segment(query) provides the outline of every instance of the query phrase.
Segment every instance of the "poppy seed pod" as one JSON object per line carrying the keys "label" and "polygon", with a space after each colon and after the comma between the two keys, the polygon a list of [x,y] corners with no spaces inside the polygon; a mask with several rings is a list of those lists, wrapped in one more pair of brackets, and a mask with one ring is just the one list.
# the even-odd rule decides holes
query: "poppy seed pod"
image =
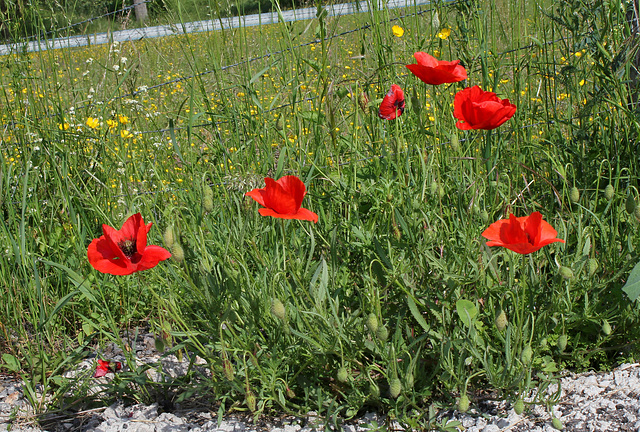
{"label": "poppy seed pod", "polygon": [[389,393],[391,397],[391,398],[396,399],[400,394],[402,390],[402,387],[400,379],[396,378],[392,378],[389,382]]}
{"label": "poppy seed pod", "polygon": [[223,369],[223,373],[226,379],[230,381],[233,381],[235,374],[234,368],[232,363],[231,362],[226,356],[227,355],[223,355],[222,363]]}
{"label": "poppy seed pod", "polygon": [[606,200],[610,201],[613,197],[615,192],[614,187],[610,184],[609,184],[605,187],[604,192],[604,196]]}
{"label": "poppy seed pod", "polygon": [[295,393],[291,388],[287,387],[286,390],[287,397],[291,399],[295,398]]}
{"label": "poppy seed pod", "polygon": [[573,203],[578,203],[580,198],[580,192],[578,188],[574,186],[574,187],[571,188],[569,195],[570,201]]}
{"label": "poppy seed pod", "polygon": [[470,406],[470,401],[466,393],[461,395],[459,400],[458,403],[458,411],[462,413],[463,413],[467,412]]}

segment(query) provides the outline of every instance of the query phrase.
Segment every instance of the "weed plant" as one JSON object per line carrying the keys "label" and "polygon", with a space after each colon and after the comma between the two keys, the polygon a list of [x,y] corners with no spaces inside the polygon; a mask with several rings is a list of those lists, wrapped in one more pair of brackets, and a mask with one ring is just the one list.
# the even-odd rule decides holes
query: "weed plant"
{"label": "weed plant", "polygon": [[[382,410],[409,427],[434,428],[437,409],[456,405],[463,411],[491,393],[523,409],[523,397],[530,404],[553,405],[559,396],[545,391],[564,370],[609,369],[622,362],[637,360],[640,325],[634,269],[640,245],[638,198],[638,109],[628,83],[637,42],[626,20],[627,3],[575,0],[565,2],[457,0],[401,10],[372,7],[367,13],[329,19],[320,5],[315,20],[71,49],[2,56],[0,162],[0,281],[0,369],[24,379],[27,396],[37,412],[64,410],[118,399],[183,401],[198,395],[221,414],[244,411],[253,415],[318,412],[332,425],[370,409]],[[147,243],[165,246],[174,256],[151,269],[126,276],[103,275],[88,264],[87,247],[105,224],[117,228],[134,212],[153,224]],[[488,245],[481,234],[495,221],[538,211],[558,233],[559,241],[527,255]],[[452,105],[457,92],[475,84],[517,105],[515,116],[491,131],[457,130]],[[246,193],[284,175],[297,175],[309,190],[302,205],[319,215],[319,223],[263,217]],[[140,364],[120,336],[135,329],[154,332],[158,349],[192,361],[186,377],[154,383]],[[433,86],[422,83],[405,68],[419,50],[443,60],[461,60],[469,75],[463,82]],[[109,377],[103,392],[91,396],[91,376],[64,377],[84,358],[103,358],[107,343],[121,345],[126,356],[123,370]],[[395,121],[380,120],[377,107],[393,83],[405,89],[406,109]],[[195,369],[196,356],[204,360],[208,374]]]}

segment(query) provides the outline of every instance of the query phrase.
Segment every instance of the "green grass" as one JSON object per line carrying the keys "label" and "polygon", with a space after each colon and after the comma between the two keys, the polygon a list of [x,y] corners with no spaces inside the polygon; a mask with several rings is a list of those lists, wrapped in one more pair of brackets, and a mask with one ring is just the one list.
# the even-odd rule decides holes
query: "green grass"
{"label": "green grass", "polygon": [[[7,285],[0,292],[0,367],[25,379],[29,398],[37,410],[68,410],[117,398],[150,401],[161,395],[173,401],[199,394],[220,400],[219,412],[252,410],[255,415],[315,410],[335,422],[367,409],[381,409],[411,427],[436,427],[425,408],[452,407],[466,393],[473,403],[479,389],[494,389],[500,397],[514,402],[534,387],[543,388],[556,381],[561,370],[607,369],[638,358],[638,308],[621,289],[638,260],[638,111],[628,105],[629,41],[622,11],[607,5],[576,1],[566,6],[489,1],[443,4],[431,9],[375,10],[367,14],[85,48],[4,56],[2,62],[0,224],[0,277]],[[111,342],[122,345],[119,334],[132,327],[149,327],[169,353],[204,358],[212,376],[201,377],[193,369],[184,379],[152,384],[129,353],[127,371],[115,375],[104,393],[87,398],[88,377],[69,381],[61,375]],[[166,261],[147,271],[121,277],[100,274],[87,263],[87,245],[102,234],[102,223],[119,228],[128,216],[139,211],[152,226],[148,243],[167,246],[162,236],[170,226],[185,259]],[[481,234],[496,219],[539,211],[564,239],[526,257],[487,245]],[[255,202],[243,194],[285,174],[299,175],[309,191],[302,205],[320,215],[318,224],[260,217]],[[455,92],[476,84],[516,104],[516,116],[494,131],[458,131],[452,113]],[[416,51],[438,52],[442,60],[462,59],[470,77],[467,82],[435,87],[423,84],[405,68]],[[404,88],[408,109],[392,123],[377,118],[378,104],[392,83]],[[48,407],[35,390],[38,383],[55,396]],[[271,313],[274,298],[285,306],[286,319]],[[493,322],[504,310],[508,326],[500,331]],[[388,386],[399,378],[401,393],[392,398]],[[214,206],[208,210],[202,200],[210,187]],[[390,32],[395,23],[406,29],[401,39]],[[453,31],[446,40],[436,36],[445,26]],[[521,356],[528,344],[532,347],[531,362]],[[561,266],[572,270],[571,279],[560,276]],[[548,407],[556,402],[552,397],[535,402]],[[579,189],[578,200],[569,199],[572,187]],[[87,125],[88,118],[100,121],[96,129]],[[613,196],[603,194],[610,183]]]}

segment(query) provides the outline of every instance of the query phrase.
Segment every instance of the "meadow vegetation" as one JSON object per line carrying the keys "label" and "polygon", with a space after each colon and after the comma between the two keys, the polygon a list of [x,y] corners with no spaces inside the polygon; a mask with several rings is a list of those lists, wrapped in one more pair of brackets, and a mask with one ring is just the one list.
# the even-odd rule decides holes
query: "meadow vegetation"
{"label": "meadow vegetation", "polygon": [[[0,217],[0,370],[21,377],[35,410],[63,411],[122,399],[136,401],[212,399],[219,414],[242,411],[254,414],[319,412],[330,425],[376,408],[412,428],[448,428],[434,421],[440,408],[466,409],[490,393],[525,410],[530,402],[550,407],[558,398],[543,391],[565,370],[606,369],[639,358],[638,278],[631,271],[639,261],[639,114],[630,80],[637,42],[625,17],[629,3],[597,0],[546,1],[455,1],[399,10],[373,7],[368,13],[330,19],[319,5],[316,20],[63,50],[1,56]],[[154,332],[159,350],[192,360],[203,358],[210,375],[193,367],[183,379],[152,382],[146,372],[157,365],[140,366],[129,350],[121,371],[107,376],[102,393],[91,395],[93,369],[70,380],[62,376],[85,358],[104,359],[104,345],[112,342],[124,347],[123,331]],[[102,234],[103,223],[119,230],[128,217],[139,212],[150,223],[148,244],[165,247],[173,256],[147,270],[119,276],[98,272],[87,260],[87,247]],[[488,245],[482,235],[493,222],[540,213],[561,240],[528,254]],[[456,93],[475,84],[518,107],[511,119],[491,130],[460,130],[453,115]],[[247,193],[287,174],[299,177],[308,190],[301,205],[318,215],[318,222],[265,217]],[[468,79],[434,86],[423,83],[406,68],[416,52],[426,52],[441,60],[462,60]],[[406,108],[394,121],[379,118],[379,105],[393,83],[404,89]],[[522,401],[535,388],[542,390],[533,402]]]}

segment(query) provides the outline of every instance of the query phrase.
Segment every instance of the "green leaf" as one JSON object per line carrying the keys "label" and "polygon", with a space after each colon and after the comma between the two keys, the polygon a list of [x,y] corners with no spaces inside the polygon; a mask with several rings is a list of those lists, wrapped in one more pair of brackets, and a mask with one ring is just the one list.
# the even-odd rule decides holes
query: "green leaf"
{"label": "green leaf", "polygon": [[466,327],[470,327],[473,320],[477,315],[478,312],[476,307],[470,300],[461,299],[456,302],[456,310],[458,315],[463,323]]}
{"label": "green leaf", "polygon": [[430,330],[428,325],[424,318],[420,313],[414,300],[412,296],[408,294],[407,298],[407,302],[410,310],[414,318],[423,329],[427,332]]}
{"label": "green leaf", "polygon": [[267,66],[255,74],[254,74],[250,80],[250,84],[253,84],[272,67],[278,62],[275,62]]}
{"label": "green leaf", "polygon": [[20,365],[18,361],[13,355],[6,353],[2,355],[2,359],[4,363],[0,365],[6,368],[12,372],[16,372],[20,370]]}
{"label": "green leaf", "polygon": [[627,295],[631,301],[635,301],[640,294],[640,262],[635,265],[635,266],[632,270],[626,283],[622,289]]}

